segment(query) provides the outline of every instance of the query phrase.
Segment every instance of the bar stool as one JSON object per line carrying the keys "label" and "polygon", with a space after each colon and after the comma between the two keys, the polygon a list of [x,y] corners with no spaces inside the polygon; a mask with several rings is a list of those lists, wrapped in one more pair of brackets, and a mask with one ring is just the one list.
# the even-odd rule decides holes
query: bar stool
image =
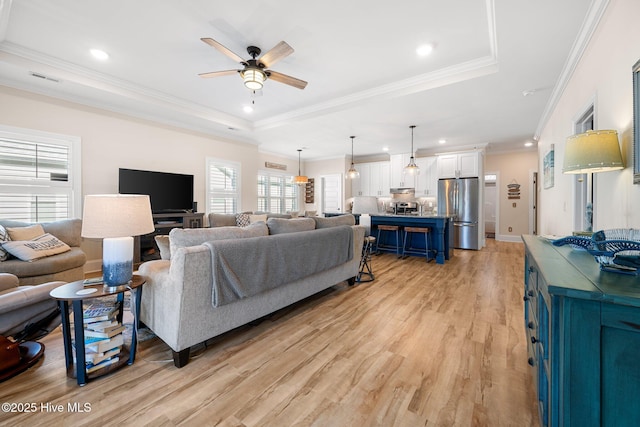
{"label": "bar stool", "polygon": [[361,259],[359,268],[359,272],[357,276],[355,281],[359,283],[362,282],[370,282],[376,279],[375,278],[370,265],[371,257],[373,246],[376,241],[376,238],[372,236],[365,236]]}
{"label": "bar stool", "polygon": [[[406,253],[420,255],[425,255],[428,263],[432,258],[429,257],[429,234],[431,230],[429,227],[404,227],[405,234],[404,237],[404,242],[402,254],[404,259]],[[412,238],[415,233],[424,234],[425,242],[425,249],[419,248],[411,247]]]}
{"label": "bar stool", "polygon": [[[394,225],[378,225],[377,244],[376,246],[377,250],[376,252],[379,253],[380,249],[391,250],[395,250],[398,258],[401,258],[401,253],[402,243],[400,231],[400,226]],[[382,232],[386,233],[391,232],[395,233],[395,245],[391,244],[381,244],[381,234]]]}

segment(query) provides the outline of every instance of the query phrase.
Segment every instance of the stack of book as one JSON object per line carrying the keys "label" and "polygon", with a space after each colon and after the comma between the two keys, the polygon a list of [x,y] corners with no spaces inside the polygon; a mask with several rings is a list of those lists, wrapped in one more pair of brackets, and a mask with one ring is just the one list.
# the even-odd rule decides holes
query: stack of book
{"label": "stack of book", "polygon": [[91,304],[83,310],[83,323],[85,342],[85,355],[86,369],[87,373],[94,372],[113,364],[119,361],[119,356],[124,342],[123,337],[123,333],[125,326],[119,323],[116,318],[118,313],[118,304],[114,302],[96,302]]}

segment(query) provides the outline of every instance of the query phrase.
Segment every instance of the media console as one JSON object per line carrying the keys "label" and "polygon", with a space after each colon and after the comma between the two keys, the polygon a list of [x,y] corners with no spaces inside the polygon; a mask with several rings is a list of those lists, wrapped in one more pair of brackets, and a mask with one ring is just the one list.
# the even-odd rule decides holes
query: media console
{"label": "media console", "polygon": [[154,223],[155,230],[151,233],[137,237],[134,252],[134,263],[138,264],[149,260],[160,259],[160,253],[155,241],[155,235],[168,235],[171,230],[175,228],[199,228],[203,227],[203,221],[204,213],[177,212],[175,213],[158,213],[152,215]]}

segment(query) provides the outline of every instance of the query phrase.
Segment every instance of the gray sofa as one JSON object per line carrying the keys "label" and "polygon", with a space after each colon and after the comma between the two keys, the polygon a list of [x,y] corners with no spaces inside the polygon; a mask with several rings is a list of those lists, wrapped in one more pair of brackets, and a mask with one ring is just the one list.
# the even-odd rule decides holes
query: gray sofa
{"label": "gray sofa", "polygon": [[[70,219],[41,223],[44,230],[70,246],[71,250],[63,253],[28,262],[17,259],[10,259],[0,262],[0,272],[13,274],[19,278],[20,285],[36,285],[56,281],[70,282],[84,279],[83,267],[86,262],[86,254],[80,249],[82,221],[78,219]],[[9,220],[0,220],[0,224],[4,227],[24,227],[34,224],[25,222]]]}
{"label": "gray sofa", "polygon": [[[182,367],[188,363],[190,347],[262,317],[346,280],[352,281],[357,274],[365,231],[364,227],[356,226],[353,216],[331,218],[269,219],[266,224],[260,221],[245,228],[233,226],[199,229],[173,229],[170,234],[170,255],[164,254],[163,259],[143,263],[138,271],[148,279],[143,288],[140,320],[172,348],[176,367]],[[254,292],[245,292],[257,278],[273,284],[271,288]],[[336,265],[327,264],[327,258],[346,251],[352,256],[335,261]],[[248,260],[253,268],[242,268],[242,259]],[[220,303],[226,291],[232,298]],[[316,271],[309,274],[310,265],[316,265]],[[233,286],[231,291],[219,290],[225,286]],[[280,278],[287,283],[277,283]]]}

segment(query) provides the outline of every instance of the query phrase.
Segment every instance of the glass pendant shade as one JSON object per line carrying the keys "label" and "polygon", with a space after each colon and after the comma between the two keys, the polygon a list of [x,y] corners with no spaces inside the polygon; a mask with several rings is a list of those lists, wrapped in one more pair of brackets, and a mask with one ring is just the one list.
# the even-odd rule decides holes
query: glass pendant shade
{"label": "glass pendant shade", "polygon": [[347,178],[350,179],[355,179],[359,178],[359,172],[355,167],[354,162],[353,147],[355,136],[351,136],[351,152],[352,150],[351,157],[351,164],[349,169],[347,172]]}
{"label": "glass pendant shade", "polygon": [[596,173],[623,169],[624,165],[622,161],[621,153],[618,141],[617,131],[613,130],[597,130],[571,136],[567,140],[565,150],[565,155],[563,165],[563,173],[568,174]]}
{"label": "glass pendant shade", "polygon": [[419,173],[419,168],[415,162],[414,153],[413,136],[414,128],[416,127],[415,125],[411,125],[410,127],[411,131],[411,155],[409,163],[404,169],[404,173],[406,174],[413,175],[418,175]]}

